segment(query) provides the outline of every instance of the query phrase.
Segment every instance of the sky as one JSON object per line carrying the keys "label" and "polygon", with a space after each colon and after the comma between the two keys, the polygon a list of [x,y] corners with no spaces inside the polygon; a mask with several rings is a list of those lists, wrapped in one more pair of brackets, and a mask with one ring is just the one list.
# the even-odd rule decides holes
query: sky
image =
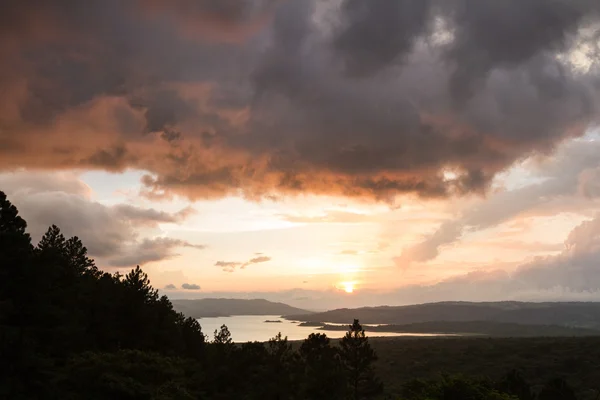
{"label": "sky", "polygon": [[511,300],[600,300],[600,3],[596,0],[198,0],[56,0],[7,0],[0,21],[0,184],[27,222],[34,242],[54,223],[68,236],[79,236],[101,270],[122,273],[140,264],[160,291],[174,298],[228,297],[265,298],[311,309],[453,300],[484,301]]}

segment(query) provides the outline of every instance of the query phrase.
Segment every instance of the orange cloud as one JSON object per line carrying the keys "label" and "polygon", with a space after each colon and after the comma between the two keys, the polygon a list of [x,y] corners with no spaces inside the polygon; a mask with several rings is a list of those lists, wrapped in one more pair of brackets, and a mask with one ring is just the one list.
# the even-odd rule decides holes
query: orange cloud
{"label": "orange cloud", "polygon": [[[568,70],[552,53],[569,50],[570,32],[577,32],[585,14],[598,19],[597,3],[582,2],[570,5],[575,18],[546,26],[554,35],[533,38],[528,31],[503,32],[509,24],[490,24],[495,34],[478,35],[475,14],[457,18],[457,40],[449,44],[421,48],[419,39],[429,39],[419,24],[397,24],[400,15],[414,15],[417,21],[435,17],[454,18],[453,4],[430,11],[427,5],[369,3],[364,9],[347,0],[337,12],[341,26],[325,27],[315,22],[315,0],[192,0],[133,2],[90,0],[80,7],[64,1],[12,0],[0,20],[0,57],[6,61],[0,69],[0,168],[146,170],[144,194],[154,197],[182,195],[193,199],[240,195],[250,199],[308,193],[358,197],[386,201],[407,193],[430,198],[485,192],[496,174],[530,153],[546,152],[563,139],[583,134],[586,127],[599,121],[596,68],[585,73]],[[520,14],[521,25],[544,23],[534,14]],[[518,10],[508,6],[501,10],[505,22]],[[506,46],[500,39],[508,35],[517,45]],[[389,33],[379,38],[376,26]],[[547,12],[539,15],[554,15],[551,2]]]}

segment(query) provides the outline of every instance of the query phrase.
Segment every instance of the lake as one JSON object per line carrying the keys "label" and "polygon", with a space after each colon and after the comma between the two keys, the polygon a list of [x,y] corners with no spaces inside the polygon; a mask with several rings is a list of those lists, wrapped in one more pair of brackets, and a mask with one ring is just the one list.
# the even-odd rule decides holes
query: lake
{"label": "lake", "polygon": [[[267,315],[261,315],[259,316],[232,316],[226,317],[204,318],[198,320],[202,327],[202,332],[212,340],[214,331],[219,329],[223,324],[227,325],[231,333],[233,341],[241,343],[252,341],[257,341],[264,342],[275,336],[280,332],[290,340],[302,340],[312,333],[324,333],[331,338],[340,338],[344,336],[345,331],[338,331],[320,330],[315,327],[302,327],[297,325],[301,322],[285,320],[279,316]],[[389,332],[374,332],[370,334],[367,327],[364,327],[368,337],[423,336],[421,337],[440,336],[436,334],[406,334]],[[278,320],[282,323],[266,323],[265,320]]]}

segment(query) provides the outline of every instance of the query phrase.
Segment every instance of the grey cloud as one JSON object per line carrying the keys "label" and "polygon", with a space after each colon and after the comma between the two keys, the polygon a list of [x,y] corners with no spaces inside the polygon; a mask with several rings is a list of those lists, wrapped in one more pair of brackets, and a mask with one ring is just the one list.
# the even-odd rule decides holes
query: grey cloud
{"label": "grey cloud", "polygon": [[113,207],[114,210],[118,216],[136,223],[145,224],[168,223],[176,223],[181,222],[191,215],[195,213],[195,210],[191,207],[185,208],[173,214],[153,209],[146,209],[126,204],[120,204]]}
{"label": "grey cloud", "polygon": [[[455,43],[449,53],[457,68],[450,85],[455,94],[462,97],[475,90],[474,82],[498,66],[518,66],[545,52],[555,53],[566,50],[579,27],[587,18],[596,19],[600,10],[598,3],[592,0],[583,0],[575,1],[565,0],[549,2],[544,0],[531,0],[523,1],[513,0],[498,2],[491,0],[478,1],[474,0],[463,0],[456,2],[459,6],[451,10],[454,14]],[[550,76],[541,74],[532,76],[532,83],[538,86],[541,96],[559,98],[565,95],[568,90],[568,82],[554,79]]]}
{"label": "grey cloud", "polygon": [[588,198],[600,198],[600,167],[597,168],[585,170],[580,173],[579,178],[579,193]]}
{"label": "grey cloud", "polygon": [[185,247],[201,250],[206,246],[192,244],[183,240],[168,238],[156,238],[150,239],[146,238],[139,242],[135,242],[119,250],[123,254],[116,256],[109,256],[108,261],[109,265],[115,267],[124,267],[147,264],[147,263],[160,261],[173,258],[179,255],[175,253],[173,249]]}
{"label": "grey cloud", "polygon": [[164,289],[169,290],[175,290],[178,288],[173,284],[169,284],[167,285],[166,285]]}
{"label": "grey cloud", "polygon": [[395,264],[406,269],[412,262],[424,262],[435,258],[439,255],[440,247],[458,240],[462,234],[462,226],[460,222],[448,221],[441,226],[438,230],[429,236],[422,242],[403,251],[400,257],[394,259]]}
{"label": "grey cloud", "polygon": [[424,0],[416,2],[412,0],[398,0],[394,1],[374,0],[367,2],[359,0],[345,0],[341,7],[341,16],[342,22],[334,41],[334,48],[342,57],[350,74],[361,76],[371,74],[393,63],[397,59],[408,53],[412,50],[416,40],[429,29],[431,0]]}
{"label": "grey cloud", "polygon": [[247,23],[256,18],[263,16],[275,6],[280,0],[172,0],[168,1],[164,0],[150,0],[142,4],[149,8],[171,13],[179,18],[181,22],[202,21],[206,23],[212,20],[218,24],[221,24],[221,29],[232,29],[235,25]]}
{"label": "grey cloud", "polygon": [[[150,173],[143,183],[149,197],[176,193],[196,199],[241,194],[250,199],[310,192],[391,201],[397,194],[415,193],[425,198],[486,192],[494,176],[531,153],[550,153],[561,140],[580,135],[599,120],[600,65],[597,53],[589,52],[586,69],[575,69],[565,56],[585,39],[591,44],[598,34],[582,32],[598,23],[600,10],[597,0],[505,0],[421,0],[374,1],[343,0],[323,18],[317,0],[173,1],[123,2],[115,0],[90,0],[84,7],[68,1],[9,1],[0,21],[2,37],[14,40],[14,46],[0,46],[3,63],[0,73],[0,140],[6,144],[0,151],[0,169],[30,167],[51,169],[90,168],[110,170],[139,169]],[[457,179],[444,179],[445,169],[457,171]],[[435,40],[442,33],[447,40]]]}
{"label": "grey cloud", "polygon": [[520,287],[531,290],[553,290],[557,288],[564,290],[576,292],[600,291],[600,270],[597,263],[600,258],[600,215],[593,219],[584,222],[572,230],[565,242],[565,249],[559,254],[554,256],[540,257],[528,263],[521,265],[511,276],[511,283],[514,287],[513,290],[524,290]]}
{"label": "grey cloud", "polygon": [[181,285],[181,288],[185,290],[192,290],[196,291],[201,289],[200,285],[194,284],[185,283]]}
{"label": "grey cloud", "polygon": [[563,211],[582,211],[579,198],[582,193],[588,197],[580,201],[593,201],[595,193],[594,189],[600,182],[594,171],[600,166],[600,141],[582,140],[568,143],[559,148],[553,159],[543,161],[536,179],[540,183],[534,183],[512,190],[505,190],[492,194],[478,205],[469,207],[456,219],[447,221],[440,226],[438,230],[419,243],[404,250],[401,256],[395,259],[396,265],[405,266],[413,262],[424,262],[437,258],[442,247],[457,242],[465,231],[480,231],[496,226],[525,213],[544,215],[546,207],[554,207]]}
{"label": "grey cloud", "polygon": [[[78,236],[87,248],[89,255],[96,258],[98,266],[126,267],[174,257],[176,248],[187,247],[202,249],[202,245],[195,245],[181,240],[168,238],[140,239],[137,228],[141,221],[164,222],[168,220],[178,221],[182,214],[171,215],[150,209],[141,209],[126,205],[119,205],[111,207],[98,203],[82,195],[87,187],[75,178],[58,175],[40,174],[36,179],[28,178],[31,174],[25,173],[19,174],[0,174],[0,185],[28,222],[28,229],[34,242],[40,239],[50,225],[56,224],[66,236]],[[184,208],[183,214],[189,213]]]}
{"label": "grey cloud", "polygon": [[239,262],[218,261],[217,261],[214,266],[220,267],[225,272],[231,272],[229,273],[235,272],[236,268],[241,266],[243,264]]}

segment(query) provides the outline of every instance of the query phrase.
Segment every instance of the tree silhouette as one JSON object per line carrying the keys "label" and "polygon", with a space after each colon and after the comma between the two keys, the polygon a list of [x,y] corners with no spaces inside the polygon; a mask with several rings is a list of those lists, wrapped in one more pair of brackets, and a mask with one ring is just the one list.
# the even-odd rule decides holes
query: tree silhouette
{"label": "tree silhouette", "polygon": [[512,370],[505,375],[498,385],[498,389],[505,393],[510,394],[516,396],[520,400],[533,400],[534,398],[530,386],[521,374],[516,370]]}
{"label": "tree silhouette", "polygon": [[35,286],[32,258],[32,250],[31,239],[26,230],[27,225],[24,219],[19,216],[17,208],[8,200],[4,192],[0,192],[0,361],[0,394],[0,398],[16,398],[15,394],[22,390],[26,390],[28,385],[22,382],[19,377],[23,374],[28,374],[33,382],[38,357],[36,353],[36,345],[32,336],[31,320],[38,306],[25,290],[30,285]]}
{"label": "tree silhouette", "polygon": [[217,357],[222,358],[226,358],[230,356],[235,350],[235,346],[231,337],[231,334],[227,326],[223,324],[219,330],[214,330],[214,335],[213,344],[215,348]]}
{"label": "tree silhouette", "polygon": [[285,336],[284,338],[280,331],[276,336],[270,339],[267,343],[266,348],[268,356],[268,375],[271,377],[268,383],[269,389],[269,398],[284,399],[289,398],[294,391],[294,383],[293,368],[294,354],[291,345]]}
{"label": "tree silhouette", "polygon": [[317,333],[312,333],[302,343],[299,350],[299,355],[301,362],[304,383],[303,392],[303,398],[308,399],[342,399],[345,393],[345,385],[344,376],[340,359],[337,349],[330,346],[330,340],[325,334]]}
{"label": "tree silhouette", "polygon": [[372,397],[378,394],[382,389],[380,382],[376,379],[373,369],[373,362],[377,360],[377,356],[371,347],[359,320],[355,319],[348,331],[340,341],[340,356],[346,372],[349,391],[352,399],[357,400]]}
{"label": "tree silhouette", "polygon": [[540,392],[538,396],[538,400],[578,400],[573,390],[564,379],[558,378],[554,378],[547,382],[544,386]]}
{"label": "tree silhouette", "polygon": [[231,333],[226,325],[222,325],[218,331],[216,329],[214,332],[214,338],[213,342],[215,345],[227,347],[225,346],[231,346],[233,345],[233,341],[231,337]]}

